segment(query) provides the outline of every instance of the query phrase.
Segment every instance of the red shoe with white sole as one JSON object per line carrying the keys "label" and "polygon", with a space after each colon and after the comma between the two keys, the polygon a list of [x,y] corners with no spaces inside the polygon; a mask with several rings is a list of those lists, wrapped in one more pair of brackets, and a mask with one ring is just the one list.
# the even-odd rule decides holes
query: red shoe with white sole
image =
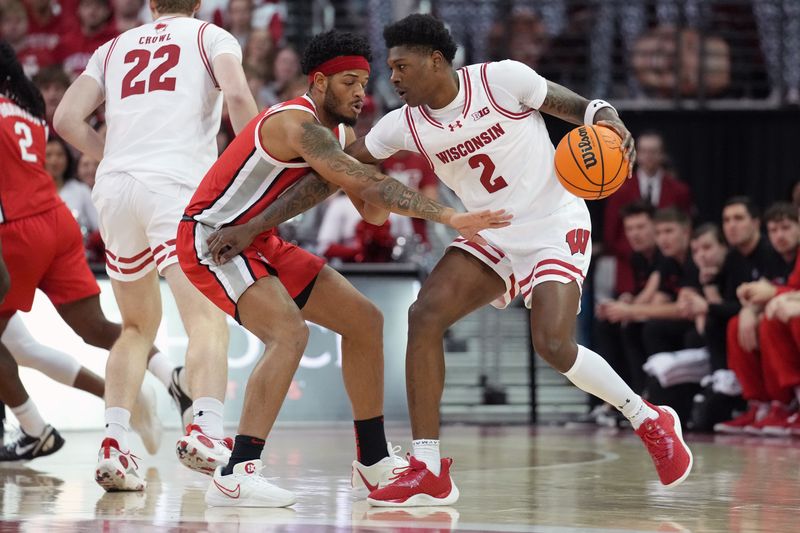
{"label": "red shoe with white sole", "polygon": [[424,463],[409,455],[409,466],[395,469],[395,475],[391,483],[370,493],[367,500],[370,505],[381,507],[402,507],[443,506],[455,504],[459,497],[459,491],[450,476],[449,471],[453,461],[449,458],[442,458],[440,476],[435,476]]}
{"label": "red shoe with white sole", "polygon": [[659,414],[658,418],[645,420],[636,431],[637,435],[641,438],[652,458],[662,484],[669,487],[678,485],[688,477],[693,464],[693,458],[691,452],[683,439],[680,421],[676,412],[668,406],[656,406],[644,400],[646,404]]}
{"label": "red shoe with white sole", "polygon": [[115,439],[105,438],[102,442],[98,457],[95,480],[106,492],[131,491],[143,491],[147,483],[139,476],[137,458],[129,452],[120,452],[118,443]]}
{"label": "red shoe with white sole", "polygon": [[229,437],[221,439],[213,439],[204,434],[201,428],[193,424],[186,427],[186,435],[179,439],[176,446],[176,453],[181,463],[191,469],[213,477],[216,468],[227,464],[233,448],[233,440]]}

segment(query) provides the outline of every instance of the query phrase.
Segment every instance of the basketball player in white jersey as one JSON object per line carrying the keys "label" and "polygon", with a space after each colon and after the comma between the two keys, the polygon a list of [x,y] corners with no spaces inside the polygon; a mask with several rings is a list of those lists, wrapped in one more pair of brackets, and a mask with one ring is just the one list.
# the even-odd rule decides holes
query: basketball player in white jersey
{"label": "basketball player in white jersey", "polygon": [[[547,113],[576,124],[603,124],[614,129],[623,139],[622,146],[632,164],[635,154],[632,138],[612,106],[600,99],[591,102],[565,88],[548,81],[523,64],[513,61],[473,65],[455,71],[451,65],[457,46],[443,24],[431,16],[413,14],[384,29],[393,84],[406,105],[382,118],[366,136],[355,141],[346,151],[363,162],[376,163],[403,149],[424,154],[440,179],[456,192],[468,210],[507,209],[515,216],[510,227],[481,231],[488,246],[456,238],[424,284],[410,310],[406,368],[408,401],[413,433],[411,465],[393,483],[372,492],[367,500],[374,506],[450,505],[458,499],[458,491],[448,472],[453,460],[439,457],[439,407],[444,384],[443,334],[454,322],[488,303],[503,308],[520,293],[531,312],[531,331],[536,352],[577,386],[617,407],[629,419],[651,454],[662,483],[671,487],[683,481],[691,471],[692,457],[682,438],[679,419],[672,409],[649,404],[629,388],[600,355],[575,343],[574,334],[582,287],[591,259],[590,220],[584,201],[569,194],[556,180],[553,160],[554,152],[541,113]],[[277,213],[301,199],[306,207],[312,198],[315,177],[309,175],[270,207]],[[223,247],[236,237],[225,229],[215,243]]]}
{"label": "basketball player in white jersey", "polygon": [[[101,235],[107,247],[107,269],[123,319],[123,332],[111,351],[106,372],[106,436],[100,450],[95,479],[107,490],[141,490],[145,487],[127,443],[130,413],[144,373],[146,352],[155,337],[162,315],[157,273],[165,277],[175,299],[189,339],[186,358],[189,389],[194,399],[194,420],[176,446],[183,464],[209,474],[230,455],[231,440],[224,438],[222,420],[227,377],[228,330],[224,315],[190,284],[177,264],[175,246],[178,222],[199,181],[217,157],[216,140],[224,97],[234,129],[238,131],[258,112],[242,71],[240,46],[230,34],[218,27],[192,18],[201,3],[197,0],[150,0],[154,22],[128,31],[97,49],[84,72],[70,87],[55,114],[54,127],[63,137],[84,152],[100,161],[92,196],[99,213]],[[104,100],[108,129],[105,142],[85,121]]]}

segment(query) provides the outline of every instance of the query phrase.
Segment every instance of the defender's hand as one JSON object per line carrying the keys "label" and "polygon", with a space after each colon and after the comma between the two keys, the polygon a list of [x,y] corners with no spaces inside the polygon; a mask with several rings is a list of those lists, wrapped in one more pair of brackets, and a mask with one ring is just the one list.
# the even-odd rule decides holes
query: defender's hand
{"label": "defender's hand", "polygon": [[248,246],[252,243],[258,233],[253,231],[249,224],[243,224],[222,228],[216,231],[209,236],[206,242],[213,262],[219,265],[225,263],[237,255]]}
{"label": "defender's hand", "polygon": [[599,120],[596,124],[610,128],[618,134],[622,140],[621,148],[629,164],[629,168],[628,179],[632,177],[633,170],[636,159],[636,152],[634,138],[630,132],[619,117],[614,117],[616,118],[605,120]]}
{"label": "defender's hand", "polygon": [[456,213],[452,215],[447,223],[461,234],[466,239],[482,245],[488,245],[487,241],[477,233],[482,230],[500,228],[508,226],[513,215],[507,214],[505,210],[492,211],[488,210],[478,212]]}

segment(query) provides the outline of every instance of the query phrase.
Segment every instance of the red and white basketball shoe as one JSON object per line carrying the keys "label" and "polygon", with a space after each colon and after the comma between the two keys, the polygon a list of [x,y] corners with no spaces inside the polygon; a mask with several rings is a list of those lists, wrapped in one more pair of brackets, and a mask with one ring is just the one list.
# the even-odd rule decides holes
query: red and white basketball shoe
{"label": "red and white basketball shoe", "polygon": [[693,465],[693,457],[690,450],[683,440],[680,421],[676,412],[668,406],[656,406],[647,401],[643,400],[650,407],[658,413],[658,418],[645,420],[636,431],[637,435],[641,438],[651,456],[662,484],[668,487],[676,486],[687,478]]}
{"label": "red and white basketball shoe", "polygon": [[450,476],[449,471],[453,461],[449,458],[442,458],[440,475],[436,476],[426,467],[425,463],[409,455],[409,465],[404,468],[396,469],[394,478],[391,483],[370,493],[367,500],[371,505],[379,507],[408,507],[431,506],[443,506],[455,504],[459,497],[459,491]]}
{"label": "red and white basketball shoe", "polygon": [[222,475],[223,466],[219,466],[213,475],[212,482],[206,492],[205,501],[209,506],[226,507],[261,507],[274,508],[290,506],[296,502],[295,494],[270,483],[262,474],[263,465],[261,460],[253,460],[234,465],[231,475]]}
{"label": "red and white basketball shoe", "polygon": [[748,428],[752,426],[765,417],[769,408],[766,404],[762,404],[751,402],[746,411],[740,415],[728,421],[718,423],[714,425],[714,432],[733,434],[741,434],[746,432]]}
{"label": "red and white basketball shoe", "polygon": [[352,462],[351,479],[351,486],[354,493],[360,497],[365,497],[373,491],[390,483],[390,478],[393,477],[395,469],[406,468],[409,464],[407,460],[397,455],[401,448],[400,446],[392,447],[391,443],[387,443],[389,456],[370,466],[366,466],[356,460]]}
{"label": "red and white basketball shoe", "polygon": [[129,491],[143,491],[147,483],[139,476],[137,458],[130,451],[124,452],[120,451],[118,443],[115,439],[105,438],[102,442],[98,457],[95,480],[106,492]]}
{"label": "red and white basketball shoe", "polygon": [[180,462],[189,468],[207,475],[213,476],[215,471],[218,466],[227,464],[233,448],[233,440],[229,437],[221,439],[213,439],[204,434],[198,425],[192,424],[186,427],[186,435],[179,439],[176,446],[176,452]]}

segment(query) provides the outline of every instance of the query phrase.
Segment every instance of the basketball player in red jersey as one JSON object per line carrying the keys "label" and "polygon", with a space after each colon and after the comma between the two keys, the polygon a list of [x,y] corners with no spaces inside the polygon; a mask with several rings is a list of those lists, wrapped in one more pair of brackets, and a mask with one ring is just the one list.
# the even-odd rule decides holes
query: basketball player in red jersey
{"label": "basketball player in red jersey", "polygon": [[[382,320],[379,310],[320,258],[280,239],[259,214],[290,186],[312,169],[331,183],[343,187],[366,220],[383,222],[391,211],[448,224],[470,239],[482,228],[507,226],[509,218],[501,211],[458,214],[347,156],[342,149],[355,137],[352,127],[362,107],[369,71],[370,47],[362,37],[333,31],[315,37],[304,52],[302,63],[310,85],[307,95],[276,105],[260,114],[245,127],[208,172],[186,210],[178,232],[178,256],[186,275],[205,295],[263,341],[268,348],[248,380],[242,415],[231,458],[227,466],[218,468],[206,494],[206,503],[217,506],[286,506],[296,501],[293,494],[267,482],[259,473],[264,440],[272,427],[309,338],[306,319],[342,334],[344,382],[353,407],[359,458],[353,465],[353,485],[373,489],[387,482],[392,470],[408,464],[387,450],[382,418],[383,389]],[[243,227],[247,236],[242,245],[223,262],[210,253],[209,236],[220,227]]]}
{"label": "basketball player in red jersey", "polygon": [[[101,309],[98,297],[100,290],[87,264],[80,229],[75,219],[58,195],[52,178],[44,168],[47,131],[44,104],[41,94],[25,76],[12,47],[5,41],[0,41],[0,137],[0,153],[4,167],[0,180],[0,235],[3,256],[11,282],[9,291],[0,305],[0,333],[5,331],[9,321],[16,311],[30,311],[37,287],[48,296],[65,322],[89,344],[108,350],[119,335],[120,327],[106,319]],[[63,444],[63,440],[55,429],[45,423],[32,400],[28,396],[19,378],[17,364],[5,346],[0,343],[0,400],[9,406],[19,421],[22,432],[0,449],[0,461],[27,460],[56,452]],[[155,399],[151,410],[142,413],[140,429],[153,429],[160,434],[160,425],[155,418]],[[153,448],[157,447],[159,439],[145,433],[142,438]]]}
{"label": "basketball player in red jersey", "polygon": [[[439,407],[444,384],[443,334],[454,322],[488,303],[503,308],[519,293],[531,312],[531,333],[536,352],[580,388],[617,407],[629,419],[651,455],[662,483],[671,487],[683,481],[691,471],[692,456],[682,439],[680,422],[672,409],[653,406],[632,391],[599,354],[575,343],[574,334],[583,281],[588,270],[591,251],[589,214],[583,201],[569,194],[556,180],[553,161],[554,150],[540,113],[547,113],[576,124],[604,124],[620,134],[626,155],[632,162],[635,156],[632,137],[611,105],[601,100],[589,101],[567,89],[546,80],[521,62],[509,61],[468,66],[457,71],[451,66],[457,46],[442,23],[431,16],[413,14],[384,29],[393,84],[406,105],[382,118],[365,137],[354,142],[346,151],[362,162],[375,163],[400,150],[417,151],[427,158],[439,178],[457,194],[468,209],[507,209],[514,213],[514,225],[482,232],[488,246],[456,239],[423,285],[410,311],[406,368],[408,401],[413,433],[411,466],[389,485],[371,493],[368,502],[380,506],[448,505],[458,500],[458,490],[448,473],[452,460],[439,457]],[[307,204],[313,176],[298,184],[298,195]],[[287,207],[297,201],[292,190],[277,202]],[[218,235],[218,246],[224,246],[230,235]]]}

